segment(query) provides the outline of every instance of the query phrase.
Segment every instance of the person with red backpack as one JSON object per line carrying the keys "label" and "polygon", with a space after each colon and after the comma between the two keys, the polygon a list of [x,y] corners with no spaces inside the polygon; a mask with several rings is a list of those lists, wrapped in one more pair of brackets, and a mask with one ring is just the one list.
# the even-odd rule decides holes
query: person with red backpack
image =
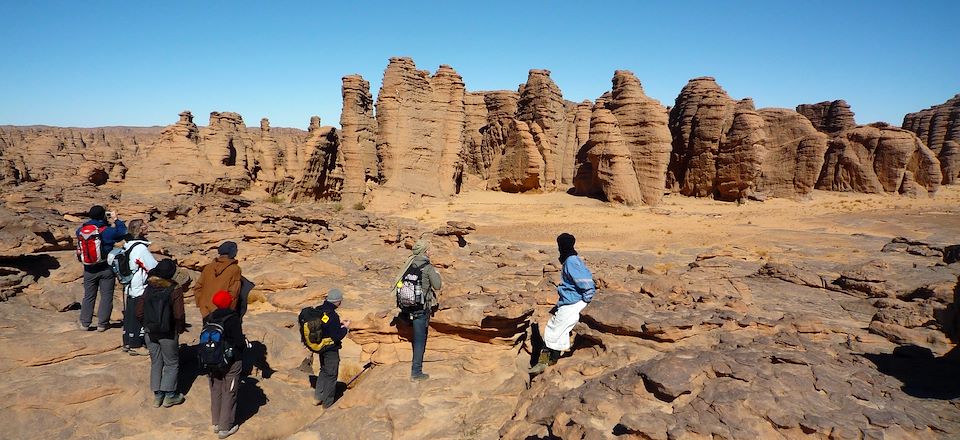
{"label": "person with red backpack", "polygon": [[88,331],[92,324],[94,304],[99,291],[100,300],[97,312],[98,322],[97,331],[106,331],[109,326],[113,305],[115,282],[115,276],[107,261],[107,256],[118,241],[122,240],[127,233],[127,226],[113,213],[108,213],[103,206],[97,205],[90,208],[88,214],[90,219],[76,230],[77,248],[77,257],[84,267],[83,281],[84,291],[78,325],[81,330]]}

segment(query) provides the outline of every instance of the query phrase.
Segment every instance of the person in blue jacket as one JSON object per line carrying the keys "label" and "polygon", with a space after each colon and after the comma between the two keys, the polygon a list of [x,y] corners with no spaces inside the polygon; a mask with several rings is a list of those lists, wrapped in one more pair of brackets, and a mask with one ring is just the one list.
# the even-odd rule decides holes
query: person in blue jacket
{"label": "person in blue jacket", "polygon": [[97,227],[101,246],[100,253],[101,260],[97,261],[95,254],[82,255],[78,245],[78,257],[84,264],[83,282],[84,290],[79,321],[79,328],[85,331],[90,329],[93,317],[93,308],[99,291],[100,299],[97,311],[98,322],[97,331],[106,331],[109,326],[113,305],[114,291],[116,278],[105,258],[114,247],[117,242],[123,239],[127,233],[127,228],[123,221],[117,218],[115,213],[108,213],[103,206],[95,205],[88,211],[89,219],[76,232],[77,241],[81,240],[81,230],[84,226],[93,225]]}
{"label": "person in blue jacket", "polygon": [[544,371],[548,365],[554,365],[563,351],[570,350],[570,332],[579,321],[580,313],[593,299],[596,289],[592,274],[574,248],[575,242],[575,237],[568,233],[562,233],[557,238],[559,254],[559,260],[562,264],[561,281],[557,288],[559,298],[552,317],[548,321],[544,331],[543,338],[545,349],[541,351],[537,364],[528,371],[532,374],[538,374]]}

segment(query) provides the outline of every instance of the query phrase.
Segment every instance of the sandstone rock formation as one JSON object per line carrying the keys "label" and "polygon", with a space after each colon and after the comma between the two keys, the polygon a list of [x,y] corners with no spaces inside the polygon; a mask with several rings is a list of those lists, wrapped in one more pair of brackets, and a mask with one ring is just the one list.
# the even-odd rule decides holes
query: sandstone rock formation
{"label": "sandstone rock formation", "polygon": [[551,79],[549,70],[541,69],[530,69],[526,83],[520,86],[517,114],[517,119],[526,123],[534,137],[544,163],[542,188],[549,190],[555,189],[560,185],[564,167],[571,166],[575,155],[566,143],[568,126],[566,119],[566,107],[560,89]]}
{"label": "sandstone rock formation", "polygon": [[690,81],[677,99],[676,105],[671,111],[670,124],[673,135],[673,151],[666,183],[683,194],[701,197],[709,196],[731,201],[752,197],[801,197],[811,192],[819,174],[828,138],[816,130],[807,119],[795,112],[784,109],[763,109],[756,111],[750,98],[735,102],[710,78],[697,78]]}
{"label": "sandstone rock formation", "polygon": [[117,127],[84,129],[35,126],[29,127],[0,126],[0,182],[13,185],[34,181],[47,182],[51,181],[72,182],[78,184],[85,182],[101,185],[120,176],[110,175],[117,166],[118,173],[123,167],[124,159],[133,155],[145,144],[156,138],[159,131],[155,128]]}
{"label": "sandstone rock formation", "polygon": [[376,103],[377,125],[377,152],[380,163],[380,180],[384,186],[424,195],[443,196],[455,194],[458,190],[463,166],[461,153],[465,126],[464,87],[461,77],[451,68],[444,65],[431,77],[428,72],[417,69],[412,59],[397,57],[390,59]]}
{"label": "sandstone rock formation", "polygon": [[378,176],[378,167],[375,137],[376,127],[373,102],[368,82],[358,75],[349,75],[342,78],[343,109],[341,115],[341,146],[343,166],[345,175],[342,198],[349,202],[361,201],[366,193],[368,181],[375,182]]}
{"label": "sandstone rock formation", "polygon": [[810,120],[814,127],[820,131],[832,135],[844,130],[851,128],[856,127],[854,115],[849,105],[843,100],[837,100],[833,101],[826,101],[814,104],[801,104],[796,107],[796,111]]}
{"label": "sandstone rock formation", "polygon": [[656,101],[646,96],[638,79],[630,71],[616,71],[612,81],[613,87],[609,97],[598,100],[591,116],[589,141],[585,152],[588,160],[579,165],[585,168],[577,173],[578,177],[586,178],[586,182],[575,182],[576,192],[586,195],[599,195],[609,200],[629,204],[641,204],[656,205],[663,195],[667,168],[670,158],[670,134],[667,125],[667,111]]}
{"label": "sandstone rock formation", "polygon": [[496,175],[491,180],[495,188],[508,192],[521,192],[544,189],[544,180],[546,165],[544,156],[540,147],[544,145],[544,134],[539,125],[535,123],[529,125],[523,121],[511,119],[507,128],[503,154],[494,161],[496,168]]}
{"label": "sandstone rock formation", "polygon": [[590,139],[585,147],[587,151],[587,165],[591,170],[587,178],[587,183],[581,184],[580,188],[586,188],[584,195],[599,195],[609,201],[627,204],[641,204],[644,200],[637,177],[631,152],[621,131],[616,117],[605,107],[606,103],[600,100],[595,106],[591,120]]}
{"label": "sandstone rock formation", "polygon": [[922,192],[931,194],[937,191],[942,177],[939,162],[935,154],[920,141],[912,132],[879,124],[851,129],[840,133],[830,141],[824,164],[816,186],[818,189],[875,193],[897,193],[917,196]]}
{"label": "sandstone rock formation", "polygon": [[489,153],[485,155],[483,147],[484,131],[487,124],[487,110],[485,102],[485,92],[470,92],[465,94],[464,99],[465,120],[464,133],[464,173],[485,178],[487,169],[490,163],[491,157]]}
{"label": "sandstone rock formation", "polygon": [[935,153],[940,162],[943,179],[942,184],[946,185],[960,183],[960,93],[944,103],[921,111],[905,115],[903,122],[903,128],[912,131],[924,142],[927,147]]}
{"label": "sandstone rock formation", "polygon": [[[482,129],[483,135],[478,166],[481,178],[488,179],[497,172],[493,165],[499,163],[500,158],[504,153],[508,136],[508,131],[517,111],[518,93],[509,91],[494,91],[484,94],[484,102],[487,114],[486,124]],[[494,188],[496,182],[491,182],[487,187]]]}
{"label": "sandstone rock formation", "polygon": [[684,195],[700,197],[713,196],[716,185],[716,158],[723,135],[732,125],[735,103],[717,83],[710,76],[691,79],[677,98],[669,118],[669,125],[673,137],[671,159],[668,172],[667,184]]}

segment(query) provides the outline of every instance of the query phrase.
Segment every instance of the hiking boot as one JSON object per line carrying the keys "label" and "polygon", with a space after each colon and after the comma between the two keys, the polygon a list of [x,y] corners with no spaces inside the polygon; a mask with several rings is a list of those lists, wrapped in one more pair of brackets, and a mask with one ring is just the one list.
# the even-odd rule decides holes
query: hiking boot
{"label": "hiking boot", "polygon": [[130,351],[130,347],[126,345],[124,345],[121,347],[121,351],[124,352],[128,352]]}
{"label": "hiking boot", "polygon": [[104,332],[108,330],[108,327],[100,326],[98,326],[96,330],[98,332]]}
{"label": "hiking boot", "polygon": [[155,393],[154,406],[156,408],[158,408],[163,404],[165,395],[162,393]]}
{"label": "hiking boot", "polygon": [[214,424],[213,426],[212,424],[212,432],[216,434],[218,434],[220,430],[219,425]]}
{"label": "hiking boot", "polygon": [[529,369],[527,373],[535,375],[542,373],[547,367],[550,360],[550,353],[549,349],[542,349],[538,359],[538,363]]}
{"label": "hiking boot", "polygon": [[168,394],[163,400],[163,407],[168,408],[177,405],[182,404],[185,400],[185,396],[181,393],[172,394],[172,395]]}
{"label": "hiking boot", "polygon": [[134,348],[127,348],[127,353],[132,356],[149,356],[149,351],[143,347],[136,347]]}
{"label": "hiking boot", "polygon": [[218,438],[220,439],[224,439],[232,435],[238,431],[239,427],[239,425],[235,425],[229,430],[223,431],[219,431],[218,434]]}
{"label": "hiking boot", "polygon": [[89,331],[91,330],[90,325],[85,325],[79,322],[77,324],[79,330],[84,331]]}
{"label": "hiking boot", "polygon": [[414,381],[418,382],[427,380],[430,376],[429,375],[424,373],[419,373],[421,374],[416,374],[411,376],[411,380]]}

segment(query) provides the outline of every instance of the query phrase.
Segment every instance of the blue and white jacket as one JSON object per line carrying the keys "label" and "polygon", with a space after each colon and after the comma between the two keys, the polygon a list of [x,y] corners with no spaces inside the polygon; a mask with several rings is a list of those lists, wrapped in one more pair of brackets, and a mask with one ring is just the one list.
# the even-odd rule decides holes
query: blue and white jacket
{"label": "blue and white jacket", "polygon": [[571,255],[564,261],[561,273],[561,283],[556,287],[559,295],[558,307],[573,304],[579,301],[590,302],[595,294],[596,289],[592,274],[583,261],[578,255]]}

